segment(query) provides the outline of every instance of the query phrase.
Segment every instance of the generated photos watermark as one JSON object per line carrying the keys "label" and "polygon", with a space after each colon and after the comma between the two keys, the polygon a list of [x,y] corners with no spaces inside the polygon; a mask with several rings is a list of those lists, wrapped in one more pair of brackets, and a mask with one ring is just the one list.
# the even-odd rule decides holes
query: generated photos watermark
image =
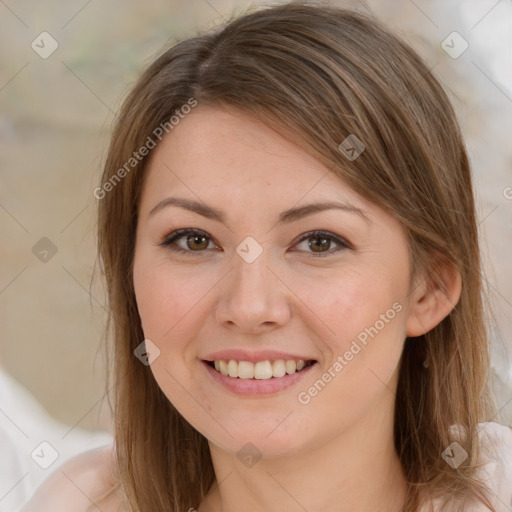
{"label": "generated photos watermark", "polygon": [[161,141],[164,135],[169,133],[187,116],[198,103],[195,98],[191,98],[175,112],[175,115],[171,116],[169,120],[159,125],[146,140],[146,143],[137,150],[133,152],[132,156],[100,187],[94,189],[93,194],[96,199],[101,200],[121,182],[138,164],[146,156],[156,147],[157,143],[156,139]]}
{"label": "generated photos watermark", "polygon": [[369,336],[372,340],[403,308],[402,303],[396,302],[385,313],[381,314],[372,326],[366,328],[358,334],[349,347],[342,355],[338,355],[334,363],[321,376],[315,383],[306,390],[298,393],[297,398],[300,404],[306,405],[324,389],[328,383],[332,381],[354,358],[358,354],[366,347],[369,341]]}

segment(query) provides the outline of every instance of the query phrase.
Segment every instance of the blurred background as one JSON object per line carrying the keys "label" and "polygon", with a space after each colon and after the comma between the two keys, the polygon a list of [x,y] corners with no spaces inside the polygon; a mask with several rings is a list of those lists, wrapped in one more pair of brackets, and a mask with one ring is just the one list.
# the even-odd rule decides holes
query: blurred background
{"label": "blurred background", "polygon": [[[39,444],[47,439],[31,423],[31,416],[17,410],[17,402],[6,395],[11,385],[28,405],[59,424],[60,431],[50,444],[65,457],[85,446],[101,444],[109,440],[110,420],[106,392],[104,345],[105,297],[96,262],[95,245],[96,200],[91,192],[97,186],[112,124],[122,99],[142,71],[165,46],[219,24],[251,6],[282,3],[235,0],[109,0],[27,1],[0,0],[0,259],[0,364],[5,374],[0,417],[14,442],[21,439],[29,454],[36,449],[47,458],[49,448]],[[496,315],[491,325],[493,348],[493,381],[500,411],[512,423],[512,143],[512,0],[370,0],[366,3],[334,1],[330,4],[351,6],[374,15],[408,41],[424,58],[450,94],[462,125],[473,166],[486,278]],[[41,480],[44,470],[33,455],[26,468],[8,482],[0,480],[0,507],[27,482]]]}

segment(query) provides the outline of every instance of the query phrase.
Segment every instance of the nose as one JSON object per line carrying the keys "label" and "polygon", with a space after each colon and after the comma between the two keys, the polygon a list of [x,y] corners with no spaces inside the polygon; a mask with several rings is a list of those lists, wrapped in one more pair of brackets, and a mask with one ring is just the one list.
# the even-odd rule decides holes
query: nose
{"label": "nose", "polygon": [[233,263],[235,268],[231,270],[221,286],[220,295],[216,311],[216,319],[218,323],[232,329],[235,328],[246,333],[251,333],[255,334],[273,329],[286,324],[290,317],[290,299],[292,294],[281,279],[275,269],[271,268],[269,259],[264,252],[254,262],[248,263],[236,253],[233,258]]}

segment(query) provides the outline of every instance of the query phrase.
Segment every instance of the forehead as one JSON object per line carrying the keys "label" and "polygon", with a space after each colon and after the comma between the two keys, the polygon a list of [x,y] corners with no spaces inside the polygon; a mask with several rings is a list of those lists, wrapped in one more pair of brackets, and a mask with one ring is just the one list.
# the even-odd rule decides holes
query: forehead
{"label": "forehead", "polygon": [[265,124],[240,112],[213,108],[198,107],[170,131],[153,151],[146,173],[145,196],[160,196],[165,192],[177,192],[218,197],[226,207],[236,198],[246,201],[253,197],[264,203],[268,200],[296,202],[302,198],[311,200],[334,199],[356,201],[366,209],[373,205],[360,196],[337,175],[295,143]]}

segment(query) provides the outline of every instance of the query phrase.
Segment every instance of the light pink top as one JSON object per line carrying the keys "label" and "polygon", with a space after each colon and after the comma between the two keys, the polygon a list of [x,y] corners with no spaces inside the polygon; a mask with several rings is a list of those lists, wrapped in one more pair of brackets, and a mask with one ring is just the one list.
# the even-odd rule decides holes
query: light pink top
{"label": "light pink top", "polygon": [[[489,487],[491,502],[497,512],[512,512],[512,428],[495,422],[479,423],[480,430],[478,434],[480,442],[479,467],[476,477]],[[453,503],[448,507],[441,508],[440,502],[434,500],[433,505],[426,504],[419,508],[419,512],[450,512],[458,509]],[[484,504],[476,502],[465,508],[463,512],[490,512]],[[464,438],[463,432],[458,427],[451,427],[454,443]],[[455,455],[459,449],[456,445],[454,449],[448,455]]]}

